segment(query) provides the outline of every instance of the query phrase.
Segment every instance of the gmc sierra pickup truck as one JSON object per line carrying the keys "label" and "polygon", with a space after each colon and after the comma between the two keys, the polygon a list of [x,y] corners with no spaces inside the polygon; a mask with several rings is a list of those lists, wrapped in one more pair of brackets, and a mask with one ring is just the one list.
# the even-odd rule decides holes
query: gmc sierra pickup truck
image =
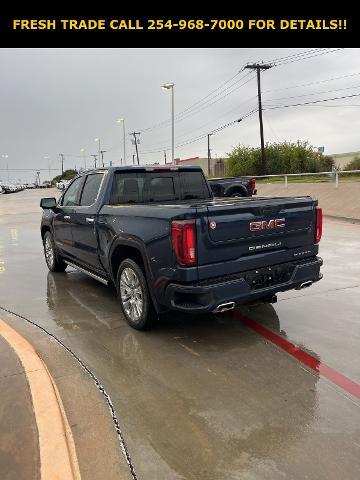
{"label": "gmc sierra pickup truck", "polygon": [[256,185],[256,179],[251,177],[226,177],[222,178],[214,178],[207,180],[215,197],[247,197],[252,196],[257,194]]}
{"label": "gmc sierra pickup truck", "polygon": [[43,209],[41,232],[46,262],[51,272],[63,272],[69,265],[106,284],[114,284],[118,293],[120,306],[128,323],[136,329],[146,328],[165,311],[174,310],[191,313],[220,312],[232,309],[238,304],[276,301],[276,292],[306,287],[322,278],[320,271],[322,260],[317,256],[322,230],[322,212],[312,197],[247,198],[215,199],[200,167],[156,166],[134,167],[112,167],[83,172],[73,180],[57,201],[55,198],[42,198],[40,205]]}

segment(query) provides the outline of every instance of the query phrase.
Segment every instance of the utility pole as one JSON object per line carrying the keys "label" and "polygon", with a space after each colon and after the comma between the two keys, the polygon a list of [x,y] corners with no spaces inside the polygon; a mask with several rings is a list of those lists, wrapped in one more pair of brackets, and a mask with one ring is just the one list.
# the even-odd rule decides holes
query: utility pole
{"label": "utility pole", "polygon": [[207,135],[208,154],[208,177],[210,177],[211,170],[210,169],[211,158],[210,141],[210,137],[214,134],[210,133],[208,134]]}
{"label": "utility pole", "polygon": [[97,166],[96,164],[97,160],[97,155],[95,154],[91,154],[92,157],[94,157],[94,167],[96,170]]}
{"label": "utility pole", "polygon": [[138,146],[139,140],[137,139],[137,135],[140,135],[140,132],[135,132],[135,131],[131,133],[128,135],[132,135],[134,137],[133,144],[134,144],[136,149],[137,163],[139,166],[139,159]]}
{"label": "utility pole", "polygon": [[256,70],[257,76],[258,103],[259,120],[260,128],[261,152],[261,164],[262,174],[266,174],[266,168],[265,147],[263,127],[262,108],[261,85],[261,70],[268,70],[273,66],[270,64],[249,64],[244,67],[244,69]]}
{"label": "utility pole", "polygon": [[62,154],[60,153],[59,155],[61,159],[61,164],[62,178],[64,174],[64,154]]}
{"label": "utility pole", "polygon": [[100,150],[102,165],[103,168],[104,166],[104,153],[106,153],[106,151],[104,150]]}

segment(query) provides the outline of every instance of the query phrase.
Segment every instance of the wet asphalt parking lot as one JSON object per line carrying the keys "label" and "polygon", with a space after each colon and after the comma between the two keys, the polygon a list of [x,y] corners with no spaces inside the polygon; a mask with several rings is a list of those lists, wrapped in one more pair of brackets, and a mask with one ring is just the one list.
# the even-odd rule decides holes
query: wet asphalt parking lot
{"label": "wet asphalt parking lot", "polygon": [[[360,225],[325,219],[320,254],[324,260],[322,281],[308,289],[279,294],[277,304],[242,307],[228,314],[193,317],[171,313],[148,332],[139,332],[130,328],[123,319],[113,290],[69,268],[65,274],[50,274],[44,262],[39,228],[41,215],[38,199],[54,191],[29,191],[0,196],[0,306],[26,317],[44,327],[64,342],[92,369],[108,391],[115,406],[138,480],[195,480],[340,479],[359,479],[360,470]],[[295,344],[315,362],[316,367],[304,363],[290,344]],[[274,343],[284,340],[283,349]]]}

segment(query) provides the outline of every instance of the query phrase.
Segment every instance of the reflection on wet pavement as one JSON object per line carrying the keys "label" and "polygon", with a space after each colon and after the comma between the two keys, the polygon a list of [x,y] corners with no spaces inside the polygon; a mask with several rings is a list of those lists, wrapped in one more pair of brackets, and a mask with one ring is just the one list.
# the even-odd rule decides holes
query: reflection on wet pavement
{"label": "reflection on wet pavement", "polygon": [[[0,256],[7,266],[0,276],[0,303],[34,320],[58,336],[90,366],[110,393],[126,438],[138,477],[147,480],[172,479],[221,480],[298,478],[321,479],[356,479],[360,468],[360,411],[358,402],[249,329],[231,313],[195,317],[172,313],[166,315],[150,332],[139,332],[131,329],[122,317],[114,291],[69,268],[65,274],[48,273],[42,255],[39,231],[39,214],[33,213],[17,222],[14,215],[0,227]],[[296,343],[317,358],[355,378],[359,371],[360,333],[355,318],[360,306],[358,296],[351,296],[352,288],[343,291],[345,286],[355,287],[359,266],[349,266],[346,283],[339,272],[339,283],[335,286],[334,265],[326,266],[327,255],[341,254],[337,241],[345,241],[340,227],[328,226],[322,249],[327,274],[318,287],[281,296],[279,304],[242,307],[241,311],[264,326]],[[348,241],[353,241],[359,230],[354,230]],[[16,229],[16,247],[15,238],[10,229]]]}

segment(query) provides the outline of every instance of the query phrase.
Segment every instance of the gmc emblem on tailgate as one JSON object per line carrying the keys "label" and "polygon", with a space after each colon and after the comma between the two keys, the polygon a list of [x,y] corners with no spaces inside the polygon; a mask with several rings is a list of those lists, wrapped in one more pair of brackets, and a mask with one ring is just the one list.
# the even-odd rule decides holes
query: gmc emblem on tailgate
{"label": "gmc emblem on tailgate", "polygon": [[250,222],[249,227],[251,232],[252,231],[258,231],[269,230],[279,228],[284,228],[285,226],[285,218],[281,218],[279,219],[274,219],[259,221]]}

